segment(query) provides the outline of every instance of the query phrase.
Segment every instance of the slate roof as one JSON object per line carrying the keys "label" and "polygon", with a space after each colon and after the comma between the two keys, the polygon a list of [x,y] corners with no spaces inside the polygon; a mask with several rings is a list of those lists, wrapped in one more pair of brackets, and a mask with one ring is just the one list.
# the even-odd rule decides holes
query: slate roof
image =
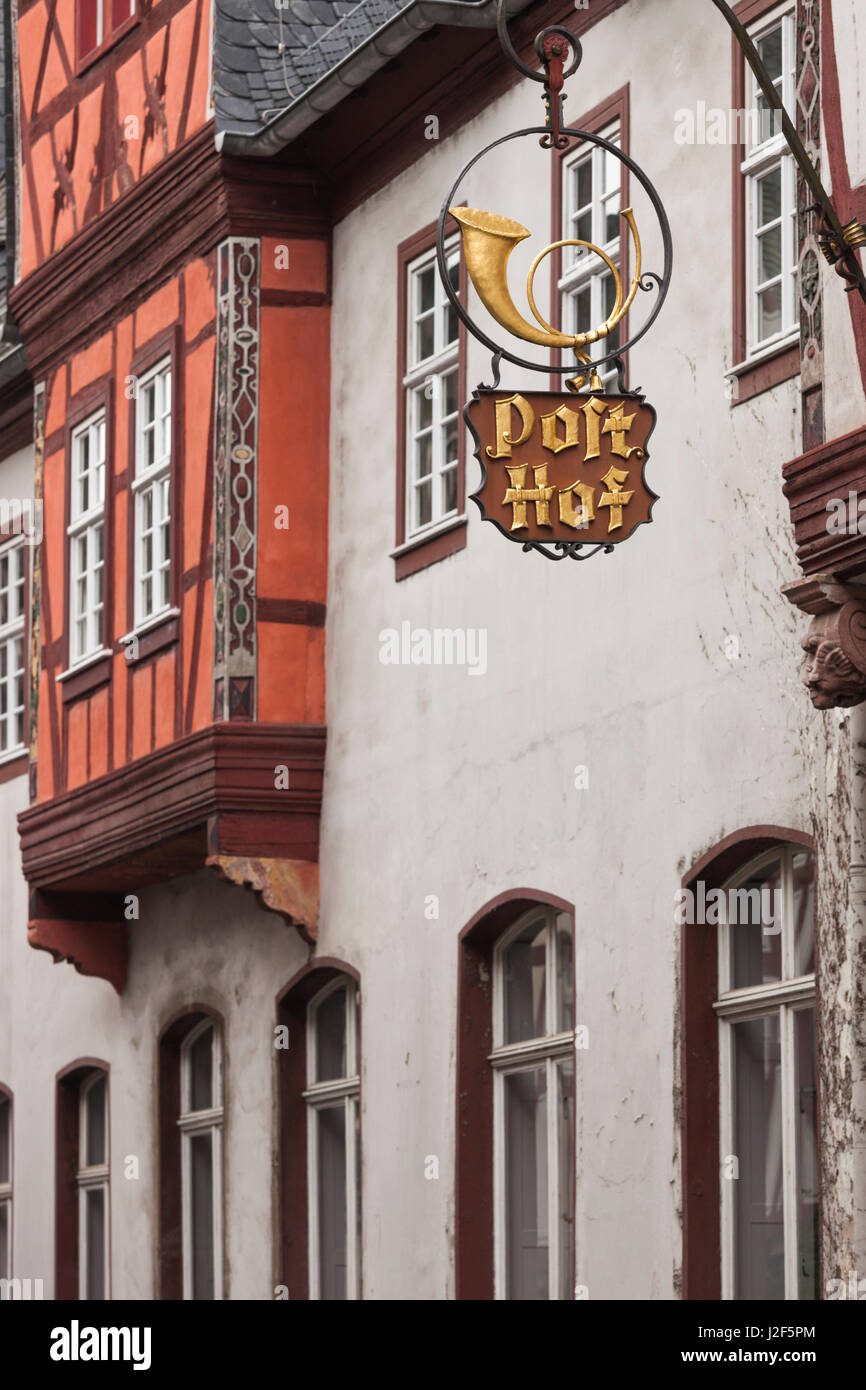
{"label": "slate roof", "polygon": [[216,0],[214,47],[214,104],[217,129],[254,135],[278,113],[300,97],[404,8],[409,0],[281,0],[237,0]]}

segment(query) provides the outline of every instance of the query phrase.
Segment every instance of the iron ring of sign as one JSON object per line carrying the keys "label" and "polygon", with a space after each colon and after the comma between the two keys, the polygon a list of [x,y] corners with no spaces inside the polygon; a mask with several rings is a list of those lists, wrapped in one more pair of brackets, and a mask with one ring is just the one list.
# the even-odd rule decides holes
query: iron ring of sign
{"label": "iron ring of sign", "polygon": [[[443,288],[459,319],[473,336],[495,356],[527,370],[559,375],[573,370],[572,365],[550,364],[522,358],[498,344],[472,320],[451,283],[447,271],[445,251],[445,235],[449,208],[460,201],[456,192],[473,167],[489,152],[501,145],[520,138],[549,135],[549,127],[541,126],[524,128],[499,137],[477,152],[461,170],[443,201],[438,222],[436,244],[438,267]],[[587,142],[605,150],[625,165],[636,178],[648,196],[658,219],[662,235],[664,262],[662,274],[646,271],[639,287],[648,291],[654,281],[658,288],[658,297],[642,327],[624,344],[592,362],[597,372],[620,358],[645,336],[657,318],[669,291],[673,257],[672,237],[669,220],[659,194],[649,178],[634,160],[610,141],[598,134],[567,126],[561,133],[577,141]]]}
{"label": "iron ring of sign", "polygon": [[545,320],[538,310],[533,291],[535,274],[542,261],[554,250],[567,246],[582,246],[595,253],[605,262],[612,274],[616,290],[616,297],[613,309],[608,319],[602,327],[585,334],[574,335],[574,351],[578,354],[581,347],[607,336],[625,312],[628,306],[621,310],[623,295],[622,281],[618,269],[608,254],[590,242],[578,239],[565,239],[553,243],[538,254],[533,261],[528,274],[526,287],[529,306],[537,322],[547,331],[553,334],[560,332]]}

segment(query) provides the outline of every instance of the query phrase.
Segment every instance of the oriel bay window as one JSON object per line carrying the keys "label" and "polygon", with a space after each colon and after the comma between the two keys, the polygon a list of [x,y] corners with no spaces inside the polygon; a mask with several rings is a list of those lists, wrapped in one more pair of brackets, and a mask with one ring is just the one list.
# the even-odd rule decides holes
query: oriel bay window
{"label": "oriel bay window", "polygon": [[98,412],[76,428],[71,438],[70,520],[68,528],[70,587],[69,638],[69,659],[72,666],[100,652],[104,645],[105,532],[106,419],[105,412]]}
{"label": "oriel bay window", "polygon": [[27,600],[27,572],[26,551],[22,542],[0,545],[0,760],[23,748],[25,740],[25,616]]}
{"label": "oriel bay window", "polygon": [[134,620],[138,629],[169,609],[171,592],[171,545],[172,378],[170,358],[143,374],[138,383],[135,422],[135,477],[132,485],[135,513],[134,566]]}

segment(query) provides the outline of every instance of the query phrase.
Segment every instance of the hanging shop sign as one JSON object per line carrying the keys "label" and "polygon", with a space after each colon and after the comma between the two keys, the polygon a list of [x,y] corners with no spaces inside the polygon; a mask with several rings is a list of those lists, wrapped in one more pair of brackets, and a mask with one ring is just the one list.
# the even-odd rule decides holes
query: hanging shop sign
{"label": "hanging shop sign", "polygon": [[[481,484],[472,496],[484,517],[507,537],[550,558],[584,560],[602,551],[609,553],[651,517],[656,496],[646,481],[647,446],[656,415],[639,390],[626,390],[624,356],[652,327],[668,292],[672,265],[670,225],[657,191],[637,164],[611,140],[563,125],[563,81],[575,72],[583,55],[577,38],[558,25],[541,31],[534,44],[545,71],[535,71],[520,60],[507,34],[503,0],[498,0],[497,25],[504,53],[527,78],[544,83],[545,125],[507,133],[480,151],[463,168],[442,205],[437,232],[437,258],[444,291],[467,330],[492,353],[492,384],[478,386],[463,411],[481,469]],[[571,237],[549,244],[532,260],[525,293],[533,322],[516,306],[506,274],[511,252],[532,233],[512,218],[459,204],[458,191],[468,173],[490,150],[532,136],[554,155],[578,140],[600,147],[628,168],[647,194],[660,227],[664,258],[662,274],[644,270],[642,245],[633,208],[623,209],[621,247],[633,247],[634,270],[626,292],[617,261],[592,242]],[[539,310],[534,291],[536,271],[551,253],[567,246],[599,258],[613,282],[613,305],[606,320],[589,331],[570,333],[549,323]],[[454,222],[459,226],[468,277],[487,312],[510,336],[551,350],[548,363],[524,359],[490,337],[470,316],[447,272],[445,238]],[[567,378],[562,393],[498,389],[503,360],[528,371]],[[640,293],[656,295],[642,326],[627,342],[604,351]],[[560,360],[566,351],[575,354],[573,363]]]}

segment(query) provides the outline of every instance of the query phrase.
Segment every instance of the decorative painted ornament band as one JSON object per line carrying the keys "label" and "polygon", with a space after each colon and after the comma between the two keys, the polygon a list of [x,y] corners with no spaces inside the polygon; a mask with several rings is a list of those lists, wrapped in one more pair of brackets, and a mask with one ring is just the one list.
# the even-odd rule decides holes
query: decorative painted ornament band
{"label": "decorative painted ornament band", "polygon": [[218,278],[214,482],[214,716],[217,720],[252,719],[256,718],[256,503],[258,435],[261,247],[258,238],[229,238],[218,247]]}

